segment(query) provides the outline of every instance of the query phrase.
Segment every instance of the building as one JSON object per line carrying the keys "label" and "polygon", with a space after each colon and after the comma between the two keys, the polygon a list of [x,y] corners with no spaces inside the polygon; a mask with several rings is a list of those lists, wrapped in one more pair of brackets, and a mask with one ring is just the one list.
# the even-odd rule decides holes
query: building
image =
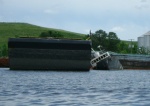
{"label": "building", "polygon": [[144,47],[144,35],[143,35],[139,37],[138,38],[138,47],[141,48],[139,47]]}
{"label": "building", "polygon": [[138,38],[138,47],[141,48],[141,47],[147,49],[145,50],[150,50],[150,31],[146,33],[139,37]]}

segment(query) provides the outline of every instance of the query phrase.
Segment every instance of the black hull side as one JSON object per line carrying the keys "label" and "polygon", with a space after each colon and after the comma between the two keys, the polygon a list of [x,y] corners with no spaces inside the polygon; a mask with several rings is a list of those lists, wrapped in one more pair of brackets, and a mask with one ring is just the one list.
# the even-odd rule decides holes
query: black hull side
{"label": "black hull side", "polygon": [[69,40],[53,39],[36,39],[30,38],[32,39],[26,38],[22,38],[16,39],[18,38],[14,38],[9,40],[9,61],[10,69],[13,70],[54,70],[75,71],[89,71],[90,67],[91,47],[91,42],[89,41]]}

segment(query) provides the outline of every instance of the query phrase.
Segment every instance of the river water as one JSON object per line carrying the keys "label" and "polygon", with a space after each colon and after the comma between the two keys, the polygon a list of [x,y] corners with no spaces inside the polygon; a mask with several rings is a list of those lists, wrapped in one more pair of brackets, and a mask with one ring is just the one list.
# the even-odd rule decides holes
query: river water
{"label": "river water", "polygon": [[150,106],[150,71],[142,70],[141,71],[135,70],[112,71],[98,71],[92,70],[88,72],[78,72],[46,71],[12,71],[7,68],[0,68],[0,106],[122,106],[120,105],[127,106]]}

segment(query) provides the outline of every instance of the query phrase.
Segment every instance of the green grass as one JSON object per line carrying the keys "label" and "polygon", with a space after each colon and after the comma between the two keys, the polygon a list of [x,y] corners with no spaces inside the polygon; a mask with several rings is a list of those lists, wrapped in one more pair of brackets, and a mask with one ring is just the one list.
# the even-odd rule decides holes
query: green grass
{"label": "green grass", "polygon": [[62,34],[65,38],[74,39],[82,39],[86,36],[83,34],[81,34],[68,31],[57,29],[51,28],[47,28],[34,25],[26,23],[12,23],[4,22],[0,22],[0,46],[4,44],[7,44],[8,43],[8,39],[10,38],[23,37],[39,37],[39,36],[42,32],[51,31],[49,30],[53,31],[57,31],[57,32]]}

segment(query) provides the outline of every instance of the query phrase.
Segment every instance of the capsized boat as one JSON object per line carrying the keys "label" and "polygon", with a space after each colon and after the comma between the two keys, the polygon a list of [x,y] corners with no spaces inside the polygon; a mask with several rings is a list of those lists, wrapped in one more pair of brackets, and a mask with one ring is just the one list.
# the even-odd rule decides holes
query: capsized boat
{"label": "capsized boat", "polygon": [[94,51],[92,48],[91,55],[92,58],[90,62],[91,63],[92,69],[104,70],[108,70],[108,64],[107,59],[111,57],[109,53],[110,52],[105,52],[101,50],[99,51]]}

